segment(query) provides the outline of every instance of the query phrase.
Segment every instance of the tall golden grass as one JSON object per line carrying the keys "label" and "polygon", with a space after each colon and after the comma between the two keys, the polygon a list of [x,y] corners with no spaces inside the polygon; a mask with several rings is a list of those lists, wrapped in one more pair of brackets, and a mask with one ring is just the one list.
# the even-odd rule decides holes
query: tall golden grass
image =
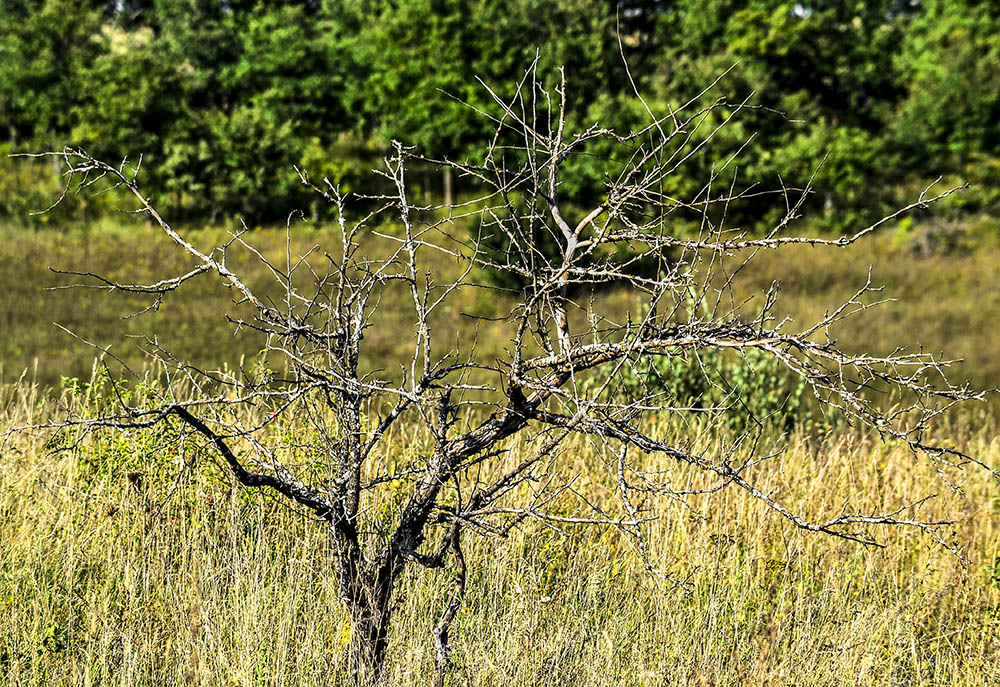
{"label": "tall golden grass", "polygon": [[[797,530],[739,490],[727,489],[686,505],[664,502],[650,531],[650,554],[659,567],[688,584],[687,590],[648,574],[615,531],[583,528],[562,536],[536,524],[503,541],[466,536],[470,576],[467,595],[452,632],[455,685],[1000,685],[1000,498],[996,481],[979,469],[960,470],[965,495],[953,492],[906,451],[844,430],[823,439],[773,436],[768,441],[789,446],[784,458],[761,465],[754,477],[797,509],[810,514],[837,512],[847,500],[858,510],[903,503],[937,492],[921,515],[957,517],[953,534],[969,561],[967,565],[920,533],[903,530],[882,531],[885,548],[871,548]],[[10,437],[0,457],[0,685],[317,685],[334,683],[351,633],[337,596],[331,553],[322,527],[266,494],[237,488],[207,452],[189,451],[185,465],[161,435],[140,433],[91,438],[70,451],[52,452],[66,437],[26,431]],[[398,592],[387,685],[426,685],[434,663],[430,630],[446,601],[448,570],[431,572],[414,569]],[[0,393],[0,428],[41,421],[61,406],[85,411],[98,400],[78,391],[53,402],[23,382]],[[1000,465],[1000,443],[986,414],[970,411],[943,424],[939,435],[993,465]],[[599,446],[572,443],[560,458],[583,472],[600,463]],[[613,498],[596,475],[591,484],[597,501]],[[678,465],[672,475],[679,485],[698,479]],[[660,433],[684,431],[661,417]],[[707,437],[706,451],[723,438]],[[398,451],[416,450],[401,440]]]}

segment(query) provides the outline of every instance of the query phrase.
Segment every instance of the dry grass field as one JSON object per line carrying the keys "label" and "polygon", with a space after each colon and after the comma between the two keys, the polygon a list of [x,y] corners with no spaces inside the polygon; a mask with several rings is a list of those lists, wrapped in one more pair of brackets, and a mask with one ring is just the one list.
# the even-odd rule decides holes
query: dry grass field
{"label": "dry grass field", "polygon": [[[949,539],[960,544],[968,565],[917,532],[883,531],[884,548],[870,548],[796,530],[742,492],[726,489],[685,506],[664,502],[650,531],[651,556],[658,566],[688,585],[685,589],[647,574],[616,532],[582,528],[565,537],[535,525],[505,540],[468,537],[469,589],[453,630],[455,666],[451,685],[1000,685],[1000,500],[996,481],[979,469],[958,470],[966,494],[956,494],[903,450],[843,431],[818,442],[794,435],[769,440],[789,445],[785,458],[755,467],[755,477],[798,510],[811,514],[908,502],[933,493],[921,516],[957,518]],[[184,462],[161,436],[138,433],[90,439],[71,451],[51,453],[66,437],[20,433],[4,447],[0,475],[0,685],[334,685],[351,632],[339,601],[324,528],[262,492],[242,490],[217,466],[209,451],[188,447]],[[445,601],[445,572],[411,571],[398,595],[399,610],[392,632],[389,685],[426,685],[434,661],[430,630]],[[939,435],[994,465],[1000,464],[1000,442],[984,413],[971,412],[946,422]],[[55,407],[24,385],[5,390],[0,417],[4,427],[42,419]],[[598,500],[614,498],[594,447],[574,443],[558,458],[590,482]],[[60,406],[80,409],[95,401],[80,393],[62,395]],[[679,485],[699,479],[677,466],[672,475]],[[682,432],[664,419],[660,432]]]}
{"label": "dry grass field", "polygon": [[[145,358],[134,335],[152,335],[182,359],[201,365],[233,364],[258,350],[253,338],[235,339],[223,315],[233,297],[210,278],[194,279],[156,310],[136,319],[122,320],[121,315],[143,309],[151,301],[92,289],[48,289],[86,280],[53,273],[49,268],[92,272],[138,282],[178,275],[194,266],[161,235],[142,223],[100,224],[72,231],[0,229],[0,357],[0,380],[11,382],[25,372],[27,378],[44,385],[58,385],[63,377],[89,378],[96,353],[53,324],[58,323],[91,342],[107,347],[130,364],[142,368]],[[844,323],[839,333],[847,350],[890,351],[897,345],[916,345],[966,361],[954,369],[954,378],[969,379],[981,387],[1000,386],[1000,361],[992,334],[1000,313],[1000,289],[995,288],[1000,265],[1000,246],[992,225],[984,221],[970,229],[969,246],[924,258],[907,250],[892,230],[844,250],[802,247],[760,253],[736,282],[739,293],[758,296],[775,278],[783,283],[778,309],[803,322],[838,304],[863,284],[871,265],[874,283],[887,286],[883,295],[897,300]],[[461,316],[461,312],[490,315],[504,312],[504,298],[487,292],[469,293],[447,328],[467,335],[483,323]],[[401,340],[396,334],[413,326],[405,314],[395,318],[389,303],[383,331],[370,331],[369,349],[372,359],[393,359]],[[291,236],[292,252],[297,254],[317,244],[327,247],[336,242],[333,230],[298,223]],[[255,229],[250,241],[272,259],[285,253],[285,229]],[[233,251],[229,262],[253,284],[268,279],[265,269],[249,253]],[[218,245],[229,238],[228,228],[188,230],[184,234],[202,249]],[[488,330],[479,344],[501,350],[506,341]],[[606,295],[618,309],[632,304],[627,293]],[[455,265],[443,257],[433,268],[440,274],[454,273]]]}
{"label": "dry grass field", "polygon": [[[468,538],[469,588],[452,631],[455,685],[831,685],[1000,685],[1000,485],[984,471],[969,467],[954,472],[965,493],[955,493],[927,466],[902,449],[846,428],[821,436],[772,432],[761,447],[788,446],[783,458],[755,466],[753,478],[798,511],[811,516],[905,504],[933,493],[920,515],[956,519],[948,538],[962,549],[966,564],[923,534],[906,530],[881,531],[882,549],[797,530],[741,491],[728,489],[691,501],[658,503],[659,518],[650,529],[650,557],[684,587],[647,574],[627,543],[613,529],[581,528],[563,536],[535,524],[506,539]],[[25,431],[0,446],[0,685],[335,685],[351,633],[339,601],[329,545],[322,526],[262,492],[238,488],[205,447],[189,446],[185,455],[156,432],[95,436],[65,452],[63,434]],[[47,265],[143,280],[171,276],[189,267],[138,224],[64,233],[2,231],[0,266],[5,296],[0,302],[0,429],[43,421],[69,408],[85,412],[100,400],[61,378],[91,379],[94,352],[50,323],[58,322],[141,368],[144,360],[127,335],[149,334],[184,358],[203,365],[231,364],[255,352],[252,339],[234,340],[222,315],[231,296],[197,280],[144,319],[120,320],[120,314],[148,303],[91,290],[43,290],[70,280],[47,271]],[[812,316],[852,293],[875,263],[874,278],[901,301],[872,311],[839,332],[849,348],[880,351],[915,342],[968,360],[954,372],[981,385],[1000,383],[991,325],[1000,313],[1000,291],[994,289],[1000,248],[989,239],[972,249],[921,259],[883,237],[847,251],[793,250],[761,255],[736,287],[748,295],[780,277],[786,312]],[[445,603],[447,571],[411,571],[398,595],[387,685],[427,685],[433,664],[432,626]],[[984,405],[944,418],[935,439],[952,443],[994,467],[1000,465],[995,409]],[[575,442],[559,456],[563,468],[585,479],[598,502],[614,496],[599,448]],[[408,323],[389,304],[383,331],[371,333],[372,361],[391,358]],[[266,254],[284,250],[284,231],[262,230],[253,237]],[[693,432],[667,417],[657,417],[659,436]],[[300,247],[325,238],[325,229],[304,229],[292,239]],[[486,315],[504,303],[469,298],[466,310]],[[667,464],[675,484],[698,484],[699,476]],[[191,233],[203,247],[224,238],[222,229]],[[481,345],[502,348],[504,337],[489,329],[480,332]],[[455,330],[470,331],[473,321],[453,312]],[[297,432],[293,418],[285,418],[272,431]],[[627,307],[628,294],[611,293],[606,302]],[[726,437],[702,437],[708,452]],[[248,259],[235,265],[263,277]],[[400,439],[399,452],[417,450],[413,442]]]}

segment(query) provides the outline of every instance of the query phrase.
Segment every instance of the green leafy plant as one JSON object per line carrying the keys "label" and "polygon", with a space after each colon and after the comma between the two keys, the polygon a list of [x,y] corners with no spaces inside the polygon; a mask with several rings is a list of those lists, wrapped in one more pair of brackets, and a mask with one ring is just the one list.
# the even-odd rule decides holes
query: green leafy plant
{"label": "green leafy plant", "polygon": [[[809,405],[806,382],[789,370],[776,358],[763,350],[754,348],[734,351],[717,348],[708,348],[700,350],[669,350],[658,356],[644,356],[640,362],[627,368],[624,372],[622,388],[628,397],[655,396],[663,403],[685,408],[700,409],[720,416],[719,421],[734,431],[744,431],[759,423],[788,431],[797,426],[813,426],[826,420],[818,410]],[[706,316],[710,315],[708,304],[690,295],[687,307],[690,316],[695,317],[699,311]]]}
{"label": "green leafy plant", "polygon": [[40,636],[39,643],[39,652],[56,653],[60,653],[67,647],[67,632],[66,628],[56,621],[47,626]]}
{"label": "green leafy plant", "polygon": [[787,430],[814,418],[814,412],[804,400],[805,381],[792,377],[775,358],[757,349],[736,353],[728,353],[714,348],[685,356],[680,353],[646,359],[640,369],[631,368],[625,375],[626,392],[653,392],[679,406],[722,412],[729,427],[737,431],[745,430],[757,422],[778,426]]}

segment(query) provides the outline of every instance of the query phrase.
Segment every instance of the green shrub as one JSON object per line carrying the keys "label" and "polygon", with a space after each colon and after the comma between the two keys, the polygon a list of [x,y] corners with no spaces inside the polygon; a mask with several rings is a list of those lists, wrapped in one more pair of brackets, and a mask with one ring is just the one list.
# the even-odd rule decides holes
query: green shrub
{"label": "green shrub", "polygon": [[10,145],[0,144],[0,219],[17,226],[32,228],[40,228],[56,221],[63,227],[68,224],[91,221],[107,215],[114,206],[111,194],[93,195],[68,193],[62,200],[59,215],[43,212],[60,199],[63,190],[62,163],[57,157],[39,158],[11,157],[14,150]]}
{"label": "green shrub", "polygon": [[649,392],[659,394],[662,404],[703,409],[707,412],[719,414],[724,424],[737,431],[743,431],[759,423],[788,430],[816,419],[816,414],[804,400],[805,382],[783,367],[779,360],[761,350],[725,351],[718,349],[708,349],[695,352],[669,354],[653,358],[647,357],[642,368],[630,368],[625,374],[624,388],[627,395],[639,397]]}

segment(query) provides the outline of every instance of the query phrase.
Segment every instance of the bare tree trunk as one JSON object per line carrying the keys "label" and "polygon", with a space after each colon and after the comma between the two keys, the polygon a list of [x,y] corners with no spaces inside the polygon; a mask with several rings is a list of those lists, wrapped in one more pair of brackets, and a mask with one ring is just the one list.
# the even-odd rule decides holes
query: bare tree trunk
{"label": "bare tree trunk", "polygon": [[445,167],[443,171],[444,204],[444,206],[449,208],[453,206],[453,180],[452,169],[449,167]]}
{"label": "bare tree trunk", "polygon": [[359,580],[351,591],[352,599],[348,602],[352,627],[351,640],[347,649],[346,667],[351,684],[361,687],[373,687],[379,684],[384,672],[388,645],[391,616],[390,602],[394,579],[381,586],[372,579]]}
{"label": "bare tree trunk", "polygon": [[50,166],[52,174],[57,180],[61,180],[63,173],[63,160],[55,156],[51,158]]}
{"label": "bare tree trunk", "polygon": [[361,687],[373,687],[379,683],[384,672],[386,653],[388,645],[389,613],[373,611],[363,614],[352,614],[352,628],[351,641],[348,648],[348,669],[353,683]]}
{"label": "bare tree trunk", "polygon": [[391,615],[390,603],[393,586],[398,572],[384,565],[372,565],[364,556],[357,531],[353,523],[357,510],[356,503],[343,504],[350,515],[336,521],[331,528],[331,542],[335,549],[335,564],[338,577],[339,595],[350,616],[351,636],[346,651],[344,665],[336,683],[370,687],[377,685],[383,674]]}

